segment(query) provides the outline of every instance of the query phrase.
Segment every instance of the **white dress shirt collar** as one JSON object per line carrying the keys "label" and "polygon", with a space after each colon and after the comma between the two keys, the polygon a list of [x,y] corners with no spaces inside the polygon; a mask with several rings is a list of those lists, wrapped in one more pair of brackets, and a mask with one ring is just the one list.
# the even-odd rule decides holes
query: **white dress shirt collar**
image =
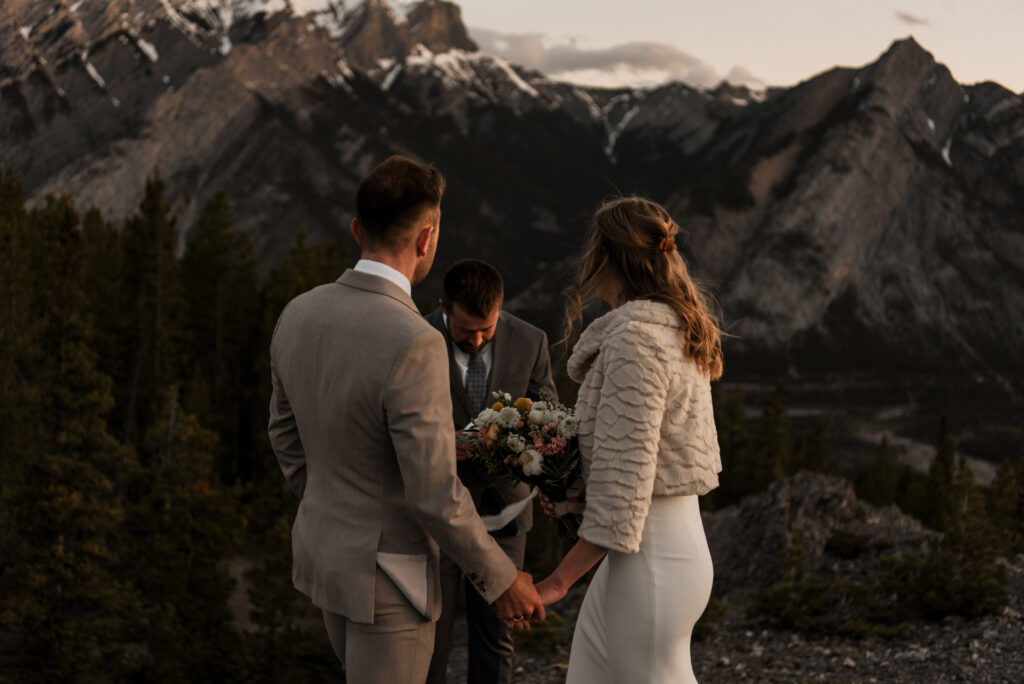
{"label": "white dress shirt collar", "polygon": [[352,269],[356,271],[366,273],[384,278],[396,284],[405,292],[411,296],[411,286],[410,282],[406,276],[397,270],[383,263],[366,259],[360,259]]}
{"label": "white dress shirt collar", "polygon": [[[453,359],[458,370],[462,385],[465,387],[469,363],[469,354],[463,350],[453,341],[451,341],[451,347],[453,354]],[[493,363],[493,353],[494,347],[493,338],[478,352],[483,363],[486,375],[489,379]],[[442,314],[446,329],[448,326],[448,319],[447,314]]]}

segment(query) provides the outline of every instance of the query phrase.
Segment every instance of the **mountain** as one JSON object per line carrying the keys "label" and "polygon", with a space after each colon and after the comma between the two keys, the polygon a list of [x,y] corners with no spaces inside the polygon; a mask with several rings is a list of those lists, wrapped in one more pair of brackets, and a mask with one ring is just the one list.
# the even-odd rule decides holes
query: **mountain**
{"label": "mountain", "polygon": [[[380,0],[65,0],[46,3],[7,0],[0,13],[0,159],[22,174],[31,197],[67,190],[117,220],[133,213],[148,174],[161,173],[182,226],[188,228],[217,189],[227,191],[241,227],[255,238],[266,269],[279,261],[298,232],[354,246],[346,236],[358,180],[383,158],[396,152],[436,163],[448,177],[439,265],[470,254],[494,261],[506,276],[510,307],[543,323],[557,340],[561,287],[590,215],[602,198],[621,192],[640,192],[666,204],[683,227],[682,249],[698,275],[719,300],[731,337],[727,342],[730,369],[792,374],[852,371],[950,373],[998,383],[1013,394],[1024,386],[1024,158],[1024,97],[993,83],[962,85],[912,38],[895,42],[877,61],[861,68],[834,68],[789,88],[755,92],[726,84],[707,91],[676,82],[652,89],[593,90],[558,82],[477,50],[454,3],[434,0],[399,6]],[[436,297],[437,273],[417,291],[421,302]]]}

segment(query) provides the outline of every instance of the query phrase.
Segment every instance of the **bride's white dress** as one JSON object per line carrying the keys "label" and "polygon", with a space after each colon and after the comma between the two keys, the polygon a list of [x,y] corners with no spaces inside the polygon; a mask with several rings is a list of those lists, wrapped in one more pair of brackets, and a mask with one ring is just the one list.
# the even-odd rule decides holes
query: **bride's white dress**
{"label": "bride's white dress", "polygon": [[691,665],[690,643],[693,627],[705,608],[711,592],[713,570],[696,496],[654,496],[645,525],[639,552],[627,553],[611,550],[600,565],[589,587],[577,622],[570,655],[567,684],[678,684],[696,682]]}
{"label": "bride's white dress", "polygon": [[589,588],[576,626],[567,680],[571,684],[679,684],[695,681],[690,660],[690,639],[694,625],[708,602],[712,581],[712,564],[696,497],[716,488],[721,467],[708,374],[686,355],[682,340],[682,322],[671,307],[659,302],[633,300],[598,318],[583,332],[568,363],[569,375],[581,383],[577,405],[583,479],[586,485],[586,507],[578,536],[609,551]]}

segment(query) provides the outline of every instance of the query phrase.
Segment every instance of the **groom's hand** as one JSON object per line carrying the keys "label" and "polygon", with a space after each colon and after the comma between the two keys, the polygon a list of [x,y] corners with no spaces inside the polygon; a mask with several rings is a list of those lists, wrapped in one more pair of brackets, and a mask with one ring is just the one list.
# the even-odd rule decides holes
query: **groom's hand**
{"label": "groom's hand", "polygon": [[495,602],[499,617],[507,622],[514,629],[530,629],[530,622],[539,622],[545,619],[544,604],[532,581],[532,576],[528,573],[520,571],[512,584]]}

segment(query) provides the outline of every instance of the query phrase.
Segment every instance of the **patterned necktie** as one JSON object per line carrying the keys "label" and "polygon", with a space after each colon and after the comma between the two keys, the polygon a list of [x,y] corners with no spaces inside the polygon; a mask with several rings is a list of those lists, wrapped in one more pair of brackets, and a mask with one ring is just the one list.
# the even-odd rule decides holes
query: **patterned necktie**
{"label": "patterned necktie", "polygon": [[483,409],[487,391],[487,383],[486,370],[482,359],[480,353],[473,353],[469,355],[469,362],[466,377],[466,389],[470,404],[470,407],[474,415]]}

